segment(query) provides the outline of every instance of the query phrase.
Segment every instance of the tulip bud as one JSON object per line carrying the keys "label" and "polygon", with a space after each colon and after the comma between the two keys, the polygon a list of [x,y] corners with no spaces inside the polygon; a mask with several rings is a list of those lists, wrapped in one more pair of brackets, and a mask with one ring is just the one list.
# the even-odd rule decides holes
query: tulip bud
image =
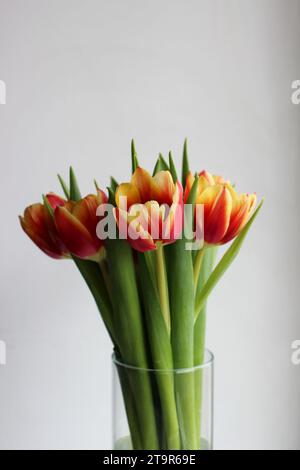
{"label": "tulip bud", "polygon": [[78,201],[70,201],[63,206],[57,206],[54,212],[54,220],[57,231],[61,239],[70,252],[72,254],[80,258],[98,261],[104,256],[104,242],[98,238],[96,232],[96,227],[99,220],[96,214],[97,208],[101,203],[107,203],[107,198],[104,192],[98,189],[96,195],[89,195]]}
{"label": "tulip bud", "polygon": [[[32,241],[45,253],[49,256],[56,259],[65,258],[69,256],[68,250],[67,249],[61,240],[58,234],[52,217],[48,209],[45,204],[38,203],[31,205],[25,209],[23,216],[19,216],[19,218],[22,228]],[[51,208],[54,210],[59,206],[63,205],[67,202],[55,194],[51,193],[47,195],[47,200]]]}
{"label": "tulip bud", "polygon": [[[256,201],[256,194],[238,194],[228,180],[227,182],[220,176],[214,176],[204,170],[199,175],[199,183],[196,204],[204,204],[204,239],[207,244],[216,245],[224,244],[236,237],[248,221],[253,211]],[[186,202],[194,180],[194,177],[190,171],[187,176],[184,198]]]}

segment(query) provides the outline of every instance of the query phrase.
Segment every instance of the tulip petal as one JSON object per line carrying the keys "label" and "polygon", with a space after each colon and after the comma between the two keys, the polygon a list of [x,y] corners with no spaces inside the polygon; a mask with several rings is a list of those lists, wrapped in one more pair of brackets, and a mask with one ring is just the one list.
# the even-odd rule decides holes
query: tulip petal
{"label": "tulip petal", "polygon": [[[205,241],[209,244],[216,244],[220,243],[226,232],[228,228],[229,224],[232,205],[232,199],[229,190],[225,187],[221,187],[221,191],[219,191],[219,195],[214,202],[210,201],[209,206],[209,212],[206,211],[206,204],[204,210],[204,237]],[[214,186],[214,190],[218,190],[218,185]],[[205,192],[208,191],[209,187]]]}
{"label": "tulip petal", "polygon": [[92,238],[97,240],[96,229],[98,218],[96,214],[98,203],[97,197],[94,195],[89,195],[75,203],[74,207],[72,211],[72,215],[78,219],[82,224],[89,232]]}
{"label": "tulip petal", "polygon": [[59,196],[53,193],[48,193],[46,196],[48,201],[52,208],[53,209],[55,210],[57,206],[63,206],[66,204],[66,200],[65,200]]}
{"label": "tulip petal", "polygon": [[164,244],[168,244],[180,239],[182,233],[183,221],[183,212],[181,204],[173,204],[171,207],[167,216],[164,220],[162,226],[162,235],[161,237]]}
{"label": "tulip petal", "polygon": [[96,254],[99,250],[102,244],[100,240],[96,243],[85,226],[65,208],[58,206],[54,212],[55,223],[58,233],[65,245],[71,253],[80,258],[87,258]]}
{"label": "tulip petal", "polygon": [[213,185],[215,184],[215,180],[213,176],[208,172],[205,169],[198,174],[200,180],[201,178],[206,181],[207,185]]}
{"label": "tulip petal", "polygon": [[186,178],[185,190],[184,193],[184,203],[186,203],[188,199],[190,192],[194,182],[195,178],[191,171],[189,171]]}
{"label": "tulip petal", "polygon": [[[158,171],[153,178],[147,171],[138,167],[132,176],[131,183],[126,183],[122,184],[117,188],[116,195],[117,208],[114,212],[119,229],[120,235],[124,238],[125,229],[128,233],[128,240],[131,245],[139,251],[146,251],[155,249],[158,241],[165,243],[169,243],[173,241],[178,232],[182,232],[182,207],[183,203],[182,198],[183,188],[178,180],[175,185],[170,171],[166,170]],[[121,207],[121,196],[127,196],[129,200],[128,207]],[[175,223],[179,215],[179,223]],[[171,225],[168,231],[167,224]]]}
{"label": "tulip petal", "polygon": [[172,205],[173,196],[175,189],[175,185],[171,173],[168,171],[158,171],[153,178],[152,192],[151,197],[152,200],[156,200],[160,204],[167,203],[165,204]]}
{"label": "tulip petal", "polygon": [[214,183],[215,184],[222,184],[229,183],[229,181],[226,182],[222,176],[218,175],[213,175]]}
{"label": "tulip petal", "polygon": [[140,234],[141,236],[135,240],[128,237],[128,241],[132,247],[133,248],[138,251],[141,252],[151,251],[156,249],[156,245],[150,234],[141,227],[140,228]]}
{"label": "tulip petal", "polygon": [[138,190],[140,195],[140,201],[138,202],[144,203],[152,199],[155,199],[152,197],[153,189],[153,183],[151,175],[145,170],[140,167],[138,167],[133,174],[131,180],[131,184],[135,186]]}
{"label": "tulip petal", "polygon": [[216,202],[221,194],[223,190],[223,186],[221,185],[213,185],[215,186],[210,186],[205,189],[197,201],[198,204],[203,204],[204,206],[204,213],[205,217],[209,216]]}
{"label": "tulip petal", "polygon": [[24,218],[20,216],[19,217],[20,223],[22,228],[24,231],[37,247],[43,251],[46,254],[51,257],[55,259],[59,259],[63,257],[63,255],[58,253],[55,249],[52,249],[50,245],[46,243],[46,241],[39,236],[32,228],[27,225]]}
{"label": "tulip petal", "polygon": [[98,205],[103,204],[109,203],[108,202],[108,198],[104,191],[100,190],[102,189],[97,188],[97,201]]}
{"label": "tulip petal", "polygon": [[256,200],[256,195],[240,195],[239,210],[235,212],[235,215],[231,217],[229,226],[227,231],[223,239],[222,238],[222,243],[226,243],[234,238],[238,235],[245,225],[249,219],[252,213],[252,208],[253,210]]}
{"label": "tulip petal", "polygon": [[[129,209],[133,204],[140,203],[141,201],[141,197],[140,193],[138,189],[134,184],[130,183],[123,183],[118,186],[118,187],[115,194],[115,198],[117,206],[122,208],[124,210]],[[126,196],[126,206],[125,208],[123,204],[124,200],[122,202],[121,197],[125,198]]]}
{"label": "tulip petal", "polygon": [[117,207],[114,211],[114,215],[119,229],[119,233],[122,239],[126,239],[132,247],[138,251],[143,252],[153,250],[157,248],[155,242],[148,231],[143,228],[138,220],[135,226],[134,222],[137,217],[130,218],[129,214],[121,209]]}
{"label": "tulip petal", "polygon": [[32,241],[45,253],[53,258],[58,259],[67,256],[67,251],[61,241],[58,237],[51,217],[48,212],[42,204],[38,203],[30,206],[25,209],[23,217],[19,217],[22,228]]}
{"label": "tulip petal", "polygon": [[136,226],[139,224],[142,225],[142,226],[144,230],[148,230],[148,229],[150,222],[150,215],[147,209],[147,208],[146,204],[135,204],[130,207],[130,208],[128,212],[128,220],[129,224]]}
{"label": "tulip petal", "polygon": [[148,213],[148,231],[151,235],[154,240],[160,240],[161,238],[162,221],[164,218],[165,209],[163,206],[159,206],[158,202],[156,201],[148,201],[145,205],[146,208]]}

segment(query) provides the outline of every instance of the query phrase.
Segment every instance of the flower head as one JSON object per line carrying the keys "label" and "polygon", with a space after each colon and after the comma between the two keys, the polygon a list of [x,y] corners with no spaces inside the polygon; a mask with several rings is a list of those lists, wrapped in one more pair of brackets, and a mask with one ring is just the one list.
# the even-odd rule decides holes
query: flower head
{"label": "flower head", "polygon": [[124,183],[118,186],[115,197],[117,206],[115,214],[121,237],[127,238],[132,247],[141,252],[156,249],[158,243],[168,244],[173,242],[180,237],[182,229],[182,188],[179,182],[174,183],[170,171],[160,171],[153,177],[145,170],[138,167],[132,176],[130,183]]}
{"label": "flower head", "polygon": [[96,232],[96,227],[99,220],[96,214],[97,208],[100,204],[107,203],[107,197],[104,192],[98,189],[96,195],[89,195],[75,202],[70,200],[64,205],[57,206],[54,212],[54,219],[56,228],[59,235],[64,244],[72,254],[80,258],[98,261],[103,256],[104,246],[103,241],[98,238]]}
{"label": "flower head", "polygon": [[[238,194],[230,183],[219,176],[214,176],[204,170],[203,172],[199,173],[198,188],[196,203],[204,205],[204,239],[206,243],[215,245],[227,243],[238,235],[249,219],[253,211],[256,201],[256,194]],[[187,176],[184,200],[186,201],[194,181],[194,177],[190,171]]]}
{"label": "flower head", "polygon": [[[26,208],[23,215],[19,217],[22,228],[32,241],[45,253],[51,257],[58,259],[68,257],[68,251],[58,235],[53,219],[47,207],[43,204],[39,203],[35,203]],[[54,211],[58,206],[67,204],[65,200],[50,192],[47,196],[48,203]]]}

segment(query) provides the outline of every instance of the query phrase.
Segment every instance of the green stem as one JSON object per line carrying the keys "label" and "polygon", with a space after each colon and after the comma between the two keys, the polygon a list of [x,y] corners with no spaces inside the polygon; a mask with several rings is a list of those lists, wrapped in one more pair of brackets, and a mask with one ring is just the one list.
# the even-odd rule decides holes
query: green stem
{"label": "green stem", "polygon": [[[206,305],[201,311],[197,319],[195,324],[194,335],[194,342],[196,346],[195,351],[194,358],[195,366],[203,364],[204,359],[205,345],[206,314]],[[202,401],[202,386],[203,388],[202,382],[203,370],[200,368],[195,371],[195,399],[196,421],[196,427],[197,439],[199,447],[198,446],[199,450],[201,446],[201,433]]]}
{"label": "green stem", "polygon": [[194,283],[195,291],[197,290],[199,278],[200,273],[203,260],[205,252],[205,247],[204,247],[198,251],[195,258],[194,263]]}
{"label": "green stem", "polygon": [[164,251],[162,243],[159,243],[157,247],[156,254],[156,268],[158,289],[161,307],[162,312],[165,322],[167,329],[169,335],[170,333],[170,327],[171,329],[170,320],[170,314],[169,297],[167,276],[165,262]]}
{"label": "green stem", "polygon": [[163,431],[166,441],[166,450],[180,450],[181,448],[179,428],[177,414],[176,404],[174,390],[174,378],[172,372],[161,373],[157,372],[156,375],[156,379],[158,387],[161,404],[162,413],[163,421]]}
{"label": "green stem", "polygon": [[180,449],[180,438],[175,396],[173,372],[169,372],[173,369],[172,353],[169,335],[162,313],[155,282],[152,281],[147,260],[147,255],[139,254],[140,280],[140,286],[143,298],[146,323],[149,343],[151,348],[152,360],[154,369],[162,369],[168,372],[157,371],[155,374],[161,407],[162,421],[162,434],[166,443],[166,447],[161,448],[168,450],[176,450]]}
{"label": "green stem", "polygon": [[[195,322],[194,331],[194,362],[195,366],[203,364],[205,351],[206,316],[206,303],[205,303]],[[205,250],[205,256],[201,255],[201,264],[196,286],[196,291],[202,288],[203,285],[207,280],[213,268],[217,252],[217,246],[212,247],[207,247]],[[198,369],[195,373],[195,398],[196,420],[196,425],[197,439],[200,449],[201,445],[201,431],[202,405],[203,383],[202,385],[203,377],[203,369]],[[198,252],[196,257],[200,257]]]}
{"label": "green stem", "polygon": [[[174,365],[175,369],[193,368],[194,364],[194,353],[193,349],[194,337],[194,299],[193,268],[191,252],[186,250],[186,239],[181,239],[168,247],[169,257],[170,301],[172,316],[171,342],[172,346]],[[182,446],[182,450],[194,450],[198,448],[197,443],[195,421],[195,403],[194,372],[193,370],[175,373],[175,392],[178,418],[180,430]]]}
{"label": "green stem", "polygon": [[[125,363],[129,365],[144,369],[148,368],[148,361],[142,314],[137,286],[133,256],[132,251],[126,240],[107,240],[106,246],[107,252],[107,257],[112,288],[116,330],[118,335],[118,341],[120,345],[121,356]],[[148,372],[134,369],[131,372],[128,368],[128,375],[133,395],[138,402],[136,408],[143,449],[153,450],[158,449],[158,444],[156,424],[152,391],[150,379]]]}
{"label": "green stem", "polygon": [[106,289],[110,298],[111,299],[112,299],[112,295],[111,291],[112,287],[111,281],[109,275],[108,267],[107,262],[105,259],[103,259],[99,262],[99,266],[102,274]]}
{"label": "green stem", "polygon": [[131,389],[130,382],[126,372],[123,367],[116,366],[117,368],[119,378],[122,391],[125,408],[131,437],[133,449],[137,450],[141,450],[143,449],[141,441],[141,433],[139,429],[136,408],[136,401]]}

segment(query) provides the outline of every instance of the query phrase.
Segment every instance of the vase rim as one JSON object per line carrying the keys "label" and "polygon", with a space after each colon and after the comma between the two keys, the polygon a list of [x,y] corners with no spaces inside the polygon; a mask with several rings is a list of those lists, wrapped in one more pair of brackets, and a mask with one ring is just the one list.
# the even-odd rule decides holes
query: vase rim
{"label": "vase rim", "polygon": [[189,368],[181,368],[165,369],[145,368],[131,365],[123,362],[117,359],[115,352],[112,355],[112,362],[116,365],[128,369],[147,372],[156,373],[176,373],[176,374],[193,372],[197,370],[206,369],[204,368],[212,367],[214,363],[214,354],[209,350],[205,348],[205,359],[203,363]]}

